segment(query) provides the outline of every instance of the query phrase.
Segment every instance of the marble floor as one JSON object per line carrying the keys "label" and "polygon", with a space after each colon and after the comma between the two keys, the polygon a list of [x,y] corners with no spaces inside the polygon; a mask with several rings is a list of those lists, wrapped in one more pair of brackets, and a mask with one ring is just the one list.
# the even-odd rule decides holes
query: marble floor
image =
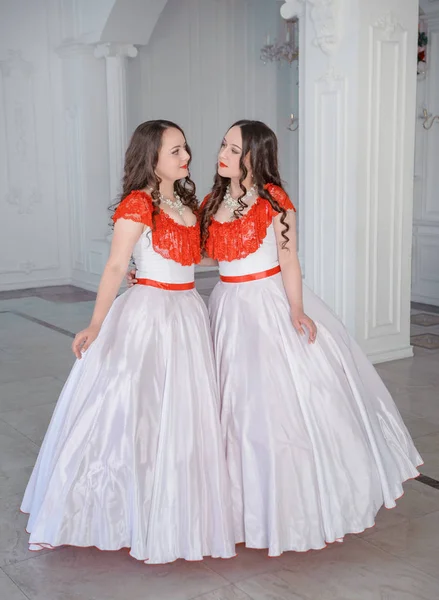
{"label": "marble floor", "polygon": [[[85,326],[92,311],[94,295],[70,286],[0,293],[0,600],[7,600],[320,600],[439,600],[439,343],[439,311],[419,305],[414,306],[412,330],[415,354],[413,358],[382,364],[376,367],[393,395],[425,461],[423,477],[405,484],[405,494],[393,510],[380,510],[375,527],[360,535],[348,536],[342,544],[332,544],[326,550],[303,553],[286,553],[278,558],[268,558],[265,552],[238,547],[238,557],[227,561],[210,559],[194,563],[179,561],[169,565],[147,566],[130,558],[126,551],[106,553],[93,549],[62,548],[32,554],[27,548],[26,517],[18,512],[20,501],[59,393],[74,360],[69,347],[74,333]],[[215,276],[203,273],[197,277],[197,286],[206,301],[215,282]]]}

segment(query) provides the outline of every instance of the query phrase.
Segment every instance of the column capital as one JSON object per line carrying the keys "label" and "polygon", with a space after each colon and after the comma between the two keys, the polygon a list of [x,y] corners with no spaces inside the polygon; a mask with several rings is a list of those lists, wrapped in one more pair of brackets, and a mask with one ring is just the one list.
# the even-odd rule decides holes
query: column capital
{"label": "column capital", "polygon": [[312,43],[321,49],[324,54],[329,55],[333,54],[339,45],[341,37],[340,17],[341,13],[341,0],[284,0],[284,4],[281,7],[280,12],[283,19],[290,20],[296,17],[301,18],[305,15],[306,7],[308,4],[310,17],[314,27],[315,37]]}
{"label": "column capital", "polygon": [[95,58],[107,58],[111,57],[132,58],[136,57],[138,53],[138,49],[134,45],[130,44],[110,43],[103,43],[95,46],[94,53]]}

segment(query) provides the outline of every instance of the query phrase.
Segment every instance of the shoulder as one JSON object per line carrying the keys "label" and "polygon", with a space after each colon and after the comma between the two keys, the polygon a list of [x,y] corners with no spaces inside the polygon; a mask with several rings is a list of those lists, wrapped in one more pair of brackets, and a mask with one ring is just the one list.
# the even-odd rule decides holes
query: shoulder
{"label": "shoulder", "polygon": [[121,218],[137,222],[140,222],[150,227],[152,223],[153,202],[151,196],[145,192],[140,190],[135,190],[122,199],[117,208],[112,218],[114,222]]}
{"label": "shoulder", "polygon": [[296,210],[288,195],[282,187],[270,183],[264,186],[268,192],[275,202],[277,202],[280,207],[285,210],[291,210],[295,211]]}

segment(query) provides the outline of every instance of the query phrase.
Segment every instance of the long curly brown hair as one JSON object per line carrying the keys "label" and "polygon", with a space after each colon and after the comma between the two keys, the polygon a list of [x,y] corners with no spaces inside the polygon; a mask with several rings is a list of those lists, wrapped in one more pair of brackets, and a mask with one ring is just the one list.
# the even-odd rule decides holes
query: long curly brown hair
{"label": "long curly brown hair", "polygon": [[[243,184],[249,172],[244,163],[245,158],[250,152],[250,164],[258,196],[267,200],[276,212],[281,213],[281,222],[284,226],[282,232],[283,242],[281,247],[285,248],[289,238],[287,234],[290,228],[286,222],[287,210],[283,209],[264,186],[269,183],[283,188],[278,167],[278,145],[275,133],[263,122],[254,120],[238,120],[229,129],[236,126],[240,126],[242,137],[242,153],[240,159],[240,168],[241,172],[240,183],[242,194],[238,199],[239,205],[234,214],[235,218],[240,218],[248,205],[242,200],[247,191]],[[231,179],[220,176],[217,171],[215,175],[212,191],[202,211],[200,219],[202,248],[204,251],[209,234],[209,226],[213,217],[219,208],[227,187]]]}
{"label": "long curly brown hair", "polygon": [[[159,213],[160,193],[159,188],[161,180],[155,172],[162,143],[163,133],[170,128],[174,128],[180,131],[186,139],[185,133],[179,125],[167,120],[150,120],[139,125],[133,133],[125,155],[125,160],[122,193],[118,202],[111,207],[112,211],[116,209],[122,200],[133,191],[151,188],[151,195],[153,202],[153,225],[155,216]],[[180,197],[182,202],[196,213],[198,208],[195,183],[191,180],[189,169],[186,178],[175,181],[174,190]],[[189,155],[188,168],[192,159],[192,152],[186,143],[186,149]]]}

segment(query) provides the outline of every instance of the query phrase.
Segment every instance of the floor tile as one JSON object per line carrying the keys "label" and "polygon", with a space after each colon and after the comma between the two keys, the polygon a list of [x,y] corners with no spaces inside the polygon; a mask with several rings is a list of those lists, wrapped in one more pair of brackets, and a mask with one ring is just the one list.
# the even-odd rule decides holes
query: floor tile
{"label": "floor tile", "polygon": [[417,325],[424,327],[430,327],[435,325],[439,325],[439,315],[430,313],[423,312],[411,316],[411,323]]}
{"label": "floor tile", "polygon": [[[381,509],[375,527],[357,536],[348,536],[343,544],[334,544],[322,552],[286,553],[278,558],[268,558],[266,551],[250,550],[238,545],[238,557],[227,561],[207,559],[201,563],[176,562],[171,565],[149,566],[131,559],[125,551],[110,553],[89,549],[66,548],[38,553],[28,552],[28,535],[23,531],[28,519],[18,509],[53,408],[74,360],[70,350],[71,338],[42,324],[2,311],[15,310],[71,333],[86,326],[93,309],[93,295],[69,286],[30,290],[32,296],[26,297],[21,291],[0,296],[0,567],[0,598],[7,600],[137,600],[193,600],[413,600],[432,600],[439,597],[439,577],[436,566],[439,552],[439,491],[413,480],[405,484],[405,493],[393,510]],[[415,347],[413,358],[377,365],[377,369],[388,387],[426,463],[420,470],[428,476],[439,478],[439,351]],[[412,311],[411,335],[439,334],[439,325],[432,324],[434,319],[419,315],[423,312],[435,313],[422,307]],[[217,274],[202,273],[196,276],[197,289],[206,303],[218,279]]]}
{"label": "floor tile", "polygon": [[423,356],[431,356],[439,354],[439,350],[435,350],[422,348],[418,346],[413,346],[413,350],[414,354],[416,357]]}
{"label": "floor tile", "polygon": [[0,569],[0,598],[3,600],[27,600],[26,596],[22,593],[16,584]]}
{"label": "floor tile", "polygon": [[12,426],[0,420],[0,498],[7,498],[18,494],[22,495],[25,489],[38,454],[38,446],[13,428]]}
{"label": "floor tile", "polygon": [[[41,354],[54,353],[68,357],[70,356],[71,348],[72,338],[46,329],[41,332],[41,328],[36,336],[27,336],[23,341],[8,343],[7,347],[0,349],[11,358],[18,360],[28,357],[32,358]],[[27,374],[23,371],[23,377],[26,378]]]}
{"label": "floor tile", "polygon": [[415,567],[438,578],[437,589],[437,594],[439,598],[439,572],[438,568],[439,544],[439,511],[425,516],[413,519],[390,528],[379,531],[367,537],[366,542],[408,562]]}
{"label": "floor tile", "polygon": [[42,352],[33,356],[26,354],[22,357],[9,355],[3,351],[0,351],[0,384],[15,382],[22,380],[53,376],[62,379],[66,379],[73,365],[75,358],[72,352],[54,353],[49,348],[46,352]]}
{"label": "floor tile", "polygon": [[376,518],[375,526],[358,535],[359,538],[366,539],[377,532],[386,528],[402,523],[404,523],[411,519],[433,513],[439,511],[439,490],[430,487],[415,480],[409,480],[404,485],[404,495],[396,501],[397,503],[396,507],[389,509],[382,507]]}
{"label": "floor tile", "polygon": [[18,495],[23,496],[25,490],[33,469],[34,463],[36,459],[36,454],[33,461],[33,464],[26,467],[6,468],[0,468],[0,498],[5,498],[11,496]]}
{"label": "floor tile", "polygon": [[432,350],[436,350],[439,349],[439,335],[434,333],[427,332],[422,334],[411,336],[410,341],[412,345]]}
{"label": "floor tile", "polygon": [[254,600],[308,600],[309,596],[297,593],[293,585],[289,585],[285,580],[273,573],[259,575],[237,584],[238,587],[244,591]]}
{"label": "floor tile", "polygon": [[45,286],[36,288],[36,294],[39,296],[43,296],[48,295],[52,293],[61,294],[70,294],[74,292],[79,292],[86,291],[81,288],[71,285],[68,284],[64,285]]}
{"label": "floor tile", "polygon": [[7,411],[23,409],[29,408],[56,402],[63,386],[65,382],[50,376],[25,379],[24,378],[8,383],[4,383],[0,385],[0,419],[2,414]]}
{"label": "floor tile", "polygon": [[435,479],[439,480],[439,433],[437,432],[416,439],[416,446],[424,461],[424,465],[419,469],[422,473]]}
{"label": "floor tile", "polygon": [[[40,334],[45,331],[50,332],[49,327],[60,328],[68,332],[70,336],[87,325],[91,317],[95,302],[65,303],[58,304],[36,297],[14,301],[12,305],[8,302],[0,303],[0,348],[10,344],[27,338],[35,333]],[[38,323],[33,323],[28,319],[37,319],[46,324],[45,326]],[[26,331],[25,337],[21,332]],[[13,314],[12,310],[20,314]],[[10,312],[1,312],[6,310]]]}
{"label": "floor tile", "polygon": [[219,277],[210,277],[208,278],[200,279],[196,281],[196,288],[199,293],[210,293],[218,282],[219,281]]}
{"label": "floor tile", "polygon": [[439,385],[439,359],[437,353],[430,356],[413,356],[415,357],[380,364],[376,365],[376,369],[385,382],[389,381],[397,384],[399,390],[404,391],[407,389],[411,389],[431,387]]}
{"label": "floor tile", "polygon": [[39,446],[41,445],[46,432],[55,407],[56,403],[51,403],[38,406],[6,412],[0,415],[0,419],[8,424]]}
{"label": "floor tile", "polygon": [[436,490],[439,490],[439,480],[432,478],[427,475],[423,474],[421,474],[415,479],[419,482],[422,483],[427,486]]}
{"label": "floor tile", "polygon": [[234,585],[230,585],[221,588],[212,592],[198,596],[193,600],[251,600],[251,597]]}
{"label": "floor tile", "polygon": [[[19,511],[22,499],[21,494],[0,499],[0,568],[16,562],[25,561],[35,556],[35,553],[28,551],[28,545],[29,536],[25,530],[28,522],[28,516]],[[41,553],[56,552],[58,550],[42,550]]]}
{"label": "floor tile", "polygon": [[412,309],[413,309],[420,312],[427,312],[432,313],[439,314],[439,306],[437,306],[421,303],[412,302],[411,305]]}
{"label": "floor tile", "polygon": [[218,589],[227,585],[226,580],[210,570],[203,563],[179,561],[168,565],[147,565],[130,557],[126,551],[114,552],[100,552],[95,549],[66,548],[59,551],[36,557],[31,560],[4,567],[5,572],[16,582],[30,600],[71,600],[75,599],[102,600],[188,600]]}
{"label": "floor tile", "polygon": [[4,291],[0,291],[0,301],[11,300],[21,298],[27,298],[33,296],[35,296],[37,292],[37,288],[29,288],[25,289],[14,290]]}
{"label": "floor tile", "polygon": [[[408,413],[407,414],[403,412],[402,415],[404,422],[408,429],[413,439],[414,439],[433,433],[439,432],[439,422],[435,422],[428,419],[424,418],[417,417]],[[438,403],[438,416],[439,414],[439,401]]]}
{"label": "floor tile", "polygon": [[53,302],[72,303],[88,301],[96,301],[96,293],[71,286],[63,286],[66,288],[62,290],[62,286],[56,286],[52,288],[41,288],[37,289],[36,295],[41,298],[48,301]]}
{"label": "floor tile", "polygon": [[[301,595],[308,600],[431,600],[438,597],[439,579],[428,575],[420,570],[363,540],[350,537],[341,544],[334,544],[324,550],[299,555],[292,553],[284,554],[279,560],[285,565],[285,569],[275,574],[287,583],[296,594]],[[240,582],[238,586],[246,592],[249,588]],[[380,534],[386,538],[389,530],[387,529]]]}
{"label": "floor tile", "polygon": [[51,299],[54,295],[57,296],[82,297],[86,294],[90,295],[90,299],[93,299],[97,295],[72,285],[62,285],[58,286],[50,286],[17,290],[5,291],[0,291],[0,301],[22,298],[35,297],[40,297],[46,299]]}
{"label": "floor tile", "polygon": [[15,430],[10,425],[0,421],[0,471],[5,470],[11,471],[13,469],[17,469],[30,466],[34,464],[38,450],[38,446],[29,440],[24,436]]}
{"label": "floor tile", "polygon": [[277,559],[268,557],[268,550],[259,550],[246,548],[243,544],[236,545],[237,556],[229,560],[219,560],[209,558],[205,559],[205,564],[210,568],[232,583],[245,579],[254,575],[263,573],[279,569]]}
{"label": "floor tile", "polygon": [[393,398],[398,408],[403,414],[422,419],[428,420],[432,423],[439,424],[439,407],[438,394],[439,385],[425,383],[422,385],[411,385],[393,392]]}

